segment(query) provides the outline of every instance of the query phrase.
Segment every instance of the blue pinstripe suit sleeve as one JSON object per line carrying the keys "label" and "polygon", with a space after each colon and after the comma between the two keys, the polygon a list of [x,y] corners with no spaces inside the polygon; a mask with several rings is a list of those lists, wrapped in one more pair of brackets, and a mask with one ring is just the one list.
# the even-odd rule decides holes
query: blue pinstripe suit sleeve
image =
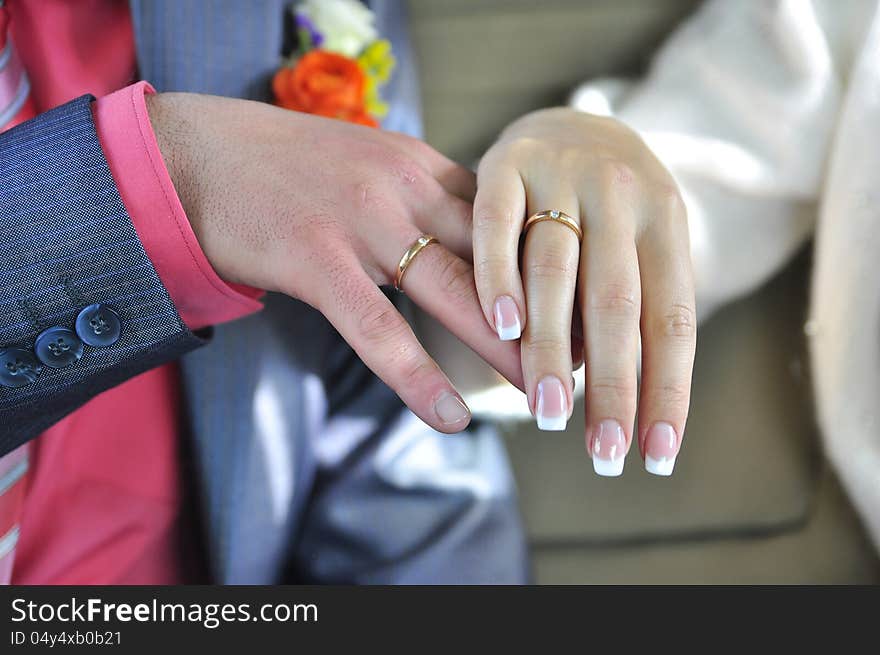
{"label": "blue pinstripe suit sleeve", "polygon": [[185,327],[143,248],[117,191],[95,130],[90,107],[91,97],[83,96],[0,135],[0,348],[17,347],[32,349],[38,333],[51,326],[73,327],[78,312],[87,304],[106,303],[121,317],[122,330],[119,340],[107,348],[86,348],[81,360],[61,369],[44,368],[34,383],[18,388],[0,387],[0,455],[35,436],[97,394],[141,372],[171,360],[203,343]]}

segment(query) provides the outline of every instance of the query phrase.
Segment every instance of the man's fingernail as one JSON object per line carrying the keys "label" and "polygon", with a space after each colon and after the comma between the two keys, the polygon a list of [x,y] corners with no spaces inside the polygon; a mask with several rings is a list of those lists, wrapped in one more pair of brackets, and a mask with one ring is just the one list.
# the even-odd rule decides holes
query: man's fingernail
{"label": "man's fingernail", "polygon": [[536,413],[537,426],[540,430],[553,431],[561,431],[565,429],[568,416],[568,403],[564,387],[558,378],[551,376],[547,376],[540,381],[537,388]]}
{"label": "man's fingernail", "polygon": [[601,476],[612,477],[620,476],[623,472],[626,449],[626,441],[624,432],[618,421],[611,419],[607,419],[600,422],[594,430],[591,451],[594,469],[595,473]]}
{"label": "man's fingernail", "polygon": [[645,438],[645,469],[652,474],[663,476],[670,476],[673,472],[678,450],[678,440],[675,430],[669,423],[659,422],[651,426]]}
{"label": "man's fingernail", "polygon": [[514,300],[508,296],[501,296],[496,301],[494,307],[494,318],[496,330],[500,340],[505,341],[515,340],[520,338],[522,330],[522,325],[518,308]]}
{"label": "man's fingernail", "polygon": [[457,396],[448,392],[443,392],[435,402],[434,408],[437,415],[444,424],[450,425],[462,422],[470,416],[470,411],[461,399]]}

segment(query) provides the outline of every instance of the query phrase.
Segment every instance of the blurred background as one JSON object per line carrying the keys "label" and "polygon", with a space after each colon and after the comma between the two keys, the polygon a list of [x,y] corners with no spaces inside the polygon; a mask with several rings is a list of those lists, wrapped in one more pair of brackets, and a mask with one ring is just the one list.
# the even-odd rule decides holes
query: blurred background
{"label": "blurred background", "polygon": [[[811,403],[805,340],[803,336],[809,265],[808,249],[764,288],[721,311],[700,329],[686,444],[670,479],[647,475],[636,452],[631,452],[622,480],[601,479],[594,474],[583,444],[583,403],[578,403],[566,433],[541,433],[530,423],[506,428],[506,441],[517,481],[532,554],[534,574],[538,583],[880,583],[880,562],[822,453]],[[419,56],[427,140],[440,151],[465,164],[473,164],[507,123],[532,109],[563,104],[576,85],[595,76],[638,76],[666,35],[700,3],[694,0],[443,0],[408,0],[414,45]]]}

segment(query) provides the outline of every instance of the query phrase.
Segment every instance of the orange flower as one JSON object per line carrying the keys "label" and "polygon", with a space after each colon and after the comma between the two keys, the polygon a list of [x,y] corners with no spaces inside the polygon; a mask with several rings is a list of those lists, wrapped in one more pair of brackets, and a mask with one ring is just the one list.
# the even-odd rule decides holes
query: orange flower
{"label": "orange flower", "polygon": [[284,67],[276,73],[272,81],[272,86],[278,105],[287,109],[334,118],[376,127],[378,123],[366,111],[365,98],[366,76],[356,61],[341,55],[321,50],[312,50],[303,56],[294,67]]}

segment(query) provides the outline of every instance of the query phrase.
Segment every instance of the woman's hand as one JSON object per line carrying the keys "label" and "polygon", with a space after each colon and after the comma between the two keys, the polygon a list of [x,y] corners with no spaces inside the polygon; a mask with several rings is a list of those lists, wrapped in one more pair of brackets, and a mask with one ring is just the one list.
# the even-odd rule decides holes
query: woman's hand
{"label": "woman's hand", "polygon": [[523,384],[517,344],[500,343],[481,315],[471,264],[471,223],[475,176],[416,139],[246,101],[189,94],[148,95],[148,108],[162,155],[202,249],[219,275],[228,281],[284,293],[307,302],[323,313],[365,362],[429,425],[445,433],[465,429],[471,417],[458,392],[417,340],[409,325],[378,287],[393,282],[401,256],[420,235],[431,232],[440,240],[421,251],[408,268],[402,288],[410,297],[515,384]]}
{"label": "woman's hand", "polygon": [[[560,108],[534,112],[510,125],[480,163],[474,211],[473,249],[477,288],[485,317],[503,341],[522,337],[522,366],[530,407],[541,429],[562,430],[571,414],[573,397],[572,358],[579,362],[581,350],[586,364],[587,447],[599,475],[620,475],[631,442],[638,398],[639,402],[639,445],[648,470],[659,475],[671,475],[687,418],[696,336],[696,321],[686,213],[675,182],[634,131],[615,120]],[[525,218],[543,210],[559,210],[578,220],[585,236],[580,244],[573,229],[554,221],[537,222],[527,231],[520,269],[518,248]],[[640,334],[642,347],[642,389],[636,390]]]}

